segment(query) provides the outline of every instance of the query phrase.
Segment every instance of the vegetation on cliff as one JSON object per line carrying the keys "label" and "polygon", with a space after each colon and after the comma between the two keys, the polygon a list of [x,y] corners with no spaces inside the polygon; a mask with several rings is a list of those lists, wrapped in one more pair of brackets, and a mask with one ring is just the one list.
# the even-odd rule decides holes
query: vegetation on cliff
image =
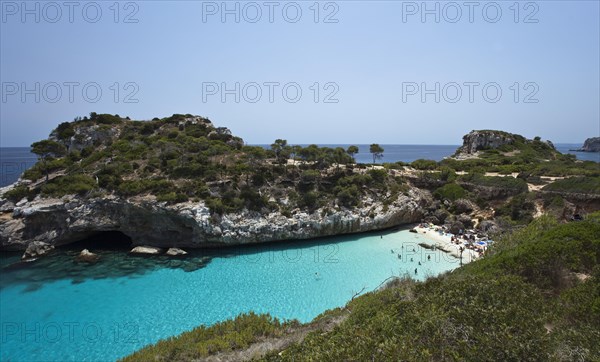
{"label": "vegetation on cliff", "polygon": [[[40,161],[22,175],[31,184],[21,184],[2,195],[15,203],[24,198],[32,199],[38,195],[52,197],[74,194],[84,197],[102,197],[110,194],[126,198],[147,198],[171,204],[189,201],[205,203],[214,214],[234,213],[245,209],[263,213],[278,212],[289,217],[299,210],[311,213],[320,210],[325,214],[341,209],[359,207],[364,199],[380,200],[387,206],[413,186],[428,189],[441,204],[437,206],[453,214],[457,209],[453,204],[467,198],[479,206],[483,213],[473,212],[471,216],[489,215],[506,220],[505,224],[529,222],[534,216],[536,203],[560,209],[570,206],[563,200],[547,201],[543,193],[551,193],[554,197],[565,198],[574,193],[600,195],[600,166],[594,162],[582,162],[556,151],[551,143],[499,131],[474,131],[465,137],[465,144],[458,150],[477,149],[475,153],[466,158],[448,158],[439,162],[421,159],[408,164],[401,162],[383,164],[384,168],[354,163],[354,156],[359,149],[352,145],[348,149],[311,146],[292,146],[282,139],[275,140],[270,149],[245,145],[241,138],[233,136],[227,128],[214,126],[210,120],[198,116],[176,114],[170,117],[148,121],[134,121],[114,115],[92,113],[87,117],[59,124],[48,139],[33,144],[33,151],[39,155]],[[384,150],[377,143],[370,146],[374,161],[380,159]],[[566,180],[548,181],[547,176],[568,176]],[[537,192],[529,192],[531,185],[537,186]],[[429,218],[434,222],[444,222],[439,218]]]}
{"label": "vegetation on cliff", "polygon": [[[328,311],[311,323],[313,330],[301,341],[285,347],[272,349],[267,355],[255,356],[269,361],[328,360],[484,360],[554,361],[597,360],[600,356],[600,328],[600,213],[594,213],[584,221],[561,224],[547,216],[538,219],[525,228],[506,235],[498,240],[488,256],[451,273],[419,282],[403,279],[390,283],[385,289],[365,294],[353,300],[343,309]],[[128,361],[166,360],[181,361],[247,348],[247,340],[262,341],[273,336],[272,330],[282,331],[275,321],[271,330],[263,326],[266,317],[252,316],[221,326],[203,327],[145,348],[124,359]],[[341,314],[346,314],[334,329],[324,330],[321,326],[323,320],[338,318]],[[279,339],[295,332],[292,323]],[[250,333],[241,344],[236,339],[240,333]],[[248,358],[259,349],[246,349]],[[257,327],[248,329],[247,322]]]}
{"label": "vegetation on cliff", "polygon": [[[392,200],[408,189],[404,182],[385,171],[355,165],[354,158],[357,148],[331,148],[312,145],[305,147],[288,145],[285,140],[277,139],[269,149],[245,145],[241,138],[233,136],[227,128],[213,126],[210,120],[197,116],[177,114],[167,118],[144,121],[133,121],[110,115],[92,113],[90,117],[60,124],[52,133],[50,139],[35,143],[33,151],[40,156],[40,161],[24,173],[23,178],[31,181],[32,185],[21,185],[3,195],[16,202],[25,197],[32,198],[37,195],[57,197],[70,194],[93,197],[114,194],[124,197],[151,196],[157,200],[172,203],[203,200],[217,214],[239,211],[244,208],[261,212],[279,211],[285,214],[296,208],[312,211],[322,207],[358,207],[363,196],[376,195]],[[373,158],[380,158],[384,148],[373,145]]]}

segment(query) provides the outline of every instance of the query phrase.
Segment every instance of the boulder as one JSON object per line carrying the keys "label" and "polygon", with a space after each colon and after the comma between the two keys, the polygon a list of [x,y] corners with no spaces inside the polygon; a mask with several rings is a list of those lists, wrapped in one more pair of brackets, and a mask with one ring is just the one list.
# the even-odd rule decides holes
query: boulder
{"label": "boulder", "polygon": [[449,229],[450,233],[455,234],[459,234],[459,233],[462,229],[463,233],[465,229],[465,225],[461,222],[459,221],[455,221],[451,223]]}
{"label": "boulder", "polygon": [[471,228],[473,225],[473,221],[470,216],[463,214],[456,216],[456,220],[463,224],[465,228]]}
{"label": "boulder", "polygon": [[446,210],[442,209],[437,209],[434,214],[437,219],[439,224],[443,224],[450,215]]}
{"label": "boulder", "polygon": [[177,248],[169,248],[166,253],[166,255],[171,256],[180,256],[189,254],[185,251],[185,250]]}
{"label": "boulder", "polygon": [[477,206],[471,201],[467,199],[458,199],[453,202],[454,211],[458,213],[469,213],[476,209]]}
{"label": "boulder", "polygon": [[132,254],[154,255],[158,255],[162,253],[163,249],[157,247],[149,246],[136,246],[129,252]]}
{"label": "boulder", "polygon": [[49,253],[54,250],[54,246],[44,242],[38,241],[34,241],[28,245],[21,259],[30,261],[36,259]]}
{"label": "boulder", "polygon": [[500,230],[498,226],[494,221],[488,220],[484,220],[479,223],[478,228],[481,231],[485,233],[495,233],[499,231]]}
{"label": "boulder", "polygon": [[82,262],[88,263],[92,264],[97,262],[99,260],[100,256],[96,254],[91,252],[87,249],[83,249],[80,253],[76,258],[77,261]]}

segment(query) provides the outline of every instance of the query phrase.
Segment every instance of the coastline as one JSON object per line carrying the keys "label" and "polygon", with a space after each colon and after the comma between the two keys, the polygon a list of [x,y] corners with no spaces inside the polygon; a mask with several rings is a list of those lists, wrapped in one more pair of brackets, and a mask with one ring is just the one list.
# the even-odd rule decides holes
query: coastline
{"label": "coastline", "polygon": [[431,242],[423,242],[431,248],[435,248],[447,252],[452,256],[458,259],[461,258],[460,248],[463,247],[462,259],[462,263],[467,264],[482,257],[482,253],[466,247],[466,241],[460,239],[460,245],[452,241],[453,237],[456,238],[456,236],[450,233],[444,232],[441,227],[424,224],[420,224],[413,228],[418,234],[427,237],[423,240],[430,239]]}

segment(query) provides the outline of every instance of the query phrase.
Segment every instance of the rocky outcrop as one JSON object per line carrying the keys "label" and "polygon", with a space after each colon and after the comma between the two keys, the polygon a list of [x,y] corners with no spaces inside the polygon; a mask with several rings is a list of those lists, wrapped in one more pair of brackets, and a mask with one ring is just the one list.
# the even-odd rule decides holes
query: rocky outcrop
{"label": "rocky outcrop", "polygon": [[586,139],[584,143],[582,148],[574,150],[572,151],[585,152],[600,152],[600,137],[593,137],[595,138],[590,138]]}
{"label": "rocky outcrop", "polygon": [[515,137],[509,133],[496,131],[490,131],[486,130],[482,131],[475,131],[475,130],[463,136],[463,144],[457,152],[463,154],[474,154],[478,151],[486,149],[495,149],[507,144],[513,144],[515,141]]}
{"label": "rocky outcrop", "polygon": [[556,150],[552,142],[547,140],[543,142],[538,136],[533,140],[527,139],[523,136],[502,131],[492,130],[474,130],[464,136],[463,137],[463,145],[457,149],[454,158],[461,159],[476,157],[480,151],[500,148],[501,147],[506,145],[531,144],[535,142],[544,145],[547,150]]}
{"label": "rocky outcrop", "polygon": [[165,254],[169,256],[181,256],[189,254],[184,250],[177,248],[169,248]]}
{"label": "rocky outcrop", "polygon": [[126,199],[113,196],[88,199],[75,196],[66,196],[60,199],[51,199],[36,197],[31,203],[24,200],[0,216],[0,246],[5,249],[22,250],[41,241],[54,247],[78,241],[104,231],[119,231],[131,238],[133,246],[194,248],[304,239],[377,230],[420,221],[430,200],[429,194],[413,187],[406,195],[402,194],[393,202],[385,208],[382,202],[365,197],[361,206],[353,209],[342,208],[336,211],[320,209],[310,214],[297,209],[286,216],[278,212],[263,214],[246,210],[233,214],[226,214],[216,218],[203,202],[188,202],[170,205],[156,201],[154,197],[139,199]]}
{"label": "rocky outcrop", "polygon": [[158,255],[162,253],[164,251],[160,248],[151,246],[138,246],[133,248],[130,252],[132,254],[154,255]]}
{"label": "rocky outcrop", "polygon": [[60,138],[56,129],[49,137],[52,140],[60,142],[70,151],[79,151],[89,147],[96,147],[102,144],[113,140],[119,136],[120,132],[120,128],[116,127],[110,127],[106,125],[100,125],[92,124],[90,125],[77,127],[73,132],[73,135],[65,139],[60,139]]}
{"label": "rocky outcrop", "polygon": [[96,254],[91,252],[87,249],[83,249],[80,253],[76,258],[76,261],[81,262],[93,264],[97,262],[99,260],[100,256]]}
{"label": "rocky outcrop", "polygon": [[23,255],[21,259],[25,261],[30,261],[34,260],[51,252],[54,248],[54,246],[48,243],[40,241],[34,241],[27,244],[25,249],[25,253]]}

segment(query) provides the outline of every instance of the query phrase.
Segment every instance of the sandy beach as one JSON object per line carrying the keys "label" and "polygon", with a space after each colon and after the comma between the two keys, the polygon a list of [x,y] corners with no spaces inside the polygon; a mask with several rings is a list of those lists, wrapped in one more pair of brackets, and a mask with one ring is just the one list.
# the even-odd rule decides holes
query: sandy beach
{"label": "sandy beach", "polygon": [[480,257],[478,252],[464,247],[462,242],[458,245],[451,241],[453,234],[440,232],[435,230],[437,227],[428,227],[418,226],[413,229],[419,234],[423,235],[432,242],[423,241],[425,244],[447,252],[451,255],[457,258],[460,258],[460,247],[462,246],[464,249],[462,256],[462,261],[464,265]]}

